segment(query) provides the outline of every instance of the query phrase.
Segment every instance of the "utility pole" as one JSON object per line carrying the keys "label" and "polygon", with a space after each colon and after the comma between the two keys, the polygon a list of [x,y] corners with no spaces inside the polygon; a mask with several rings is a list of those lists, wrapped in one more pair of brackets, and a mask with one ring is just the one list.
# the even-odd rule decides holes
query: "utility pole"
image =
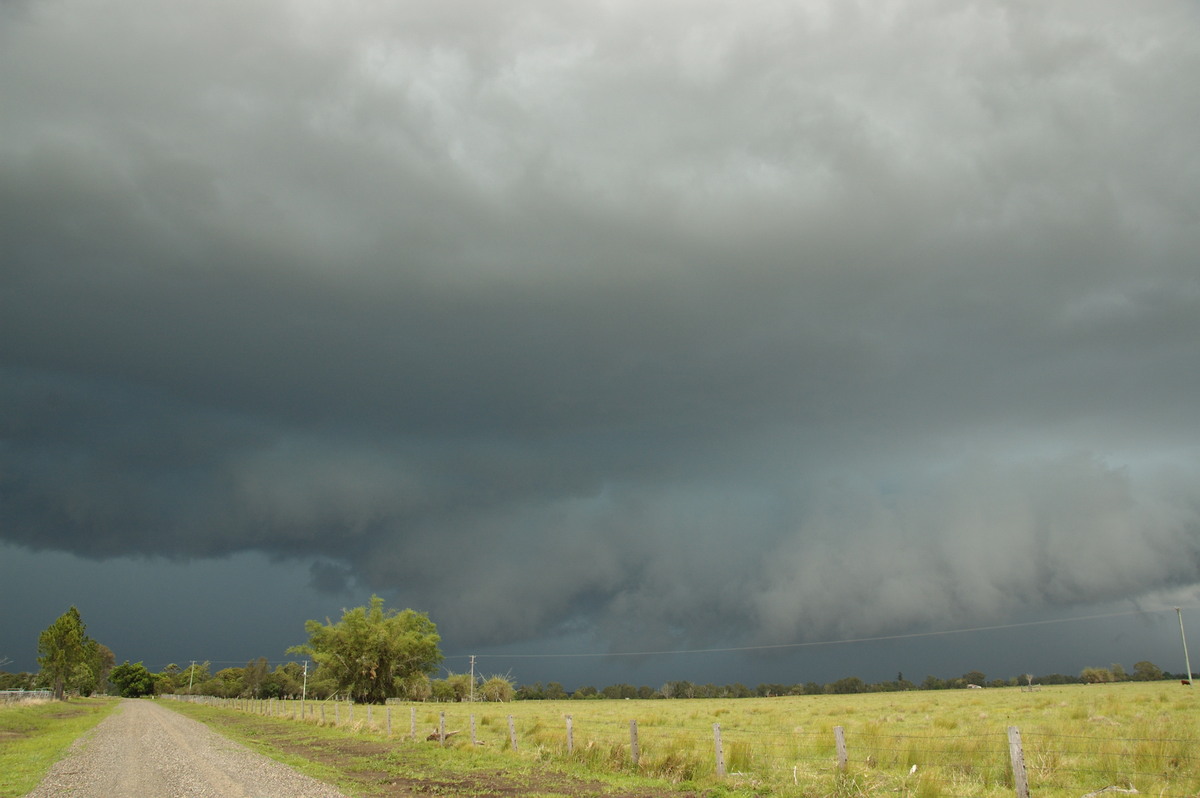
{"label": "utility pole", "polygon": [[193,683],[194,675],[195,662],[193,659],[189,672],[189,693],[191,692]]}
{"label": "utility pole", "polygon": [[302,688],[302,703],[301,705],[302,709],[301,711],[303,715],[303,707],[306,696],[307,673],[308,667],[308,663],[307,659],[304,663],[303,677]]}
{"label": "utility pole", "polygon": [[1178,616],[1185,658],[1185,665],[1187,672],[1186,684],[1190,686],[1192,682],[1192,673],[1186,644],[1186,640],[1180,607],[1175,607]]}
{"label": "utility pole", "polygon": [[475,672],[475,663],[476,655],[470,655],[470,702],[474,702]]}

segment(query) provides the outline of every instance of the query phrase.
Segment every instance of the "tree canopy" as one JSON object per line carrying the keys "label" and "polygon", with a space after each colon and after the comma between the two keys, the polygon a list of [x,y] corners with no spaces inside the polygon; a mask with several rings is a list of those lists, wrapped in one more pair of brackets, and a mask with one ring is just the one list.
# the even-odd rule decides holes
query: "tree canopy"
{"label": "tree canopy", "polygon": [[136,698],[148,695],[153,695],[155,691],[155,677],[141,662],[130,664],[127,659],[122,665],[115,667],[109,675],[109,679],[117,689],[121,697]]}
{"label": "tree canopy", "polygon": [[440,636],[427,614],[408,609],[401,611],[384,609],[382,598],[372,595],[369,606],[345,610],[339,623],[310,620],[304,625],[310,639],[307,644],[291,648],[288,652],[309,655],[318,665],[318,675],[335,681],[339,690],[348,692],[354,700],[363,703],[384,703],[388,698],[401,695],[409,682],[420,679],[434,670],[443,658],[439,648]]}
{"label": "tree canopy", "polygon": [[76,690],[84,694],[89,694],[98,689],[113,661],[112,652],[86,636],[86,628],[76,607],[72,606],[39,635],[38,646],[38,661],[44,678],[49,683],[55,699],[63,699],[67,689]]}

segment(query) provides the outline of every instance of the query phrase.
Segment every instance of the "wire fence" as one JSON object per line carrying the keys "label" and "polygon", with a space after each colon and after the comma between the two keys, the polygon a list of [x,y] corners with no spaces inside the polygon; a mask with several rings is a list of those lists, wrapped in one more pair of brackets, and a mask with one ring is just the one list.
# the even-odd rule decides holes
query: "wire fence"
{"label": "wire fence", "polygon": [[1119,793],[1153,794],[1157,798],[1194,798],[1200,794],[1200,759],[1196,753],[1199,737],[1130,737],[1112,733],[1077,735],[1035,729],[998,728],[993,732],[962,734],[896,734],[881,724],[811,728],[764,726],[753,718],[723,715],[715,719],[649,712],[642,718],[617,719],[581,711],[507,714],[503,704],[419,704],[357,705],[342,701],[307,702],[178,696],[174,698],[263,715],[344,728],[409,744],[438,744],[457,747],[484,746],[543,761],[573,762],[603,772],[629,772],[681,782],[717,780],[775,795],[859,796],[889,794],[915,798],[1057,798]]}
{"label": "wire fence", "polygon": [[51,690],[0,690],[0,704],[9,704],[29,701],[46,700],[50,700],[52,696]]}

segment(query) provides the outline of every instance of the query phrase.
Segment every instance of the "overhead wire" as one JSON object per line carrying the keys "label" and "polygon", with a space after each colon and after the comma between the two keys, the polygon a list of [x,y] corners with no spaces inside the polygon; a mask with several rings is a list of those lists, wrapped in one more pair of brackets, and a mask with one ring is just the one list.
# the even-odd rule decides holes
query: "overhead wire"
{"label": "overhead wire", "polygon": [[[586,652],[567,653],[557,652],[529,653],[486,653],[487,658],[588,658],[611,657],[638,657],[761,651],[856,644],[952,635],[1104,619],[1154,614],[1173,610],[1139,610],[981,626],[919,632],[815,641],[801,641],[782,643],[724,647],[630,651]],[[456,659],[472,656],[468,654],[447,655],[446,659]]]}

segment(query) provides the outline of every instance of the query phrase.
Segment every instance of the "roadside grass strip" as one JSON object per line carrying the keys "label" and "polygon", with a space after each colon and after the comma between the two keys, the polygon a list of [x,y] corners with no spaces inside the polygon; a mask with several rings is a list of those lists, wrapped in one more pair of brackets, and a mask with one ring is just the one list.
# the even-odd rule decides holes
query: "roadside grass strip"
{"label": "roadside grass strip", "polygon": [[97,725],[119,705],[119,700],[110,698],[86,698],[67,701],[40,701],[0,707],[0,798],[10,798],[24,795],[36,787],[44,778],[52,765],[64,756],[74,741]]}
{"label": "roadside grass strip", "polygon": [[[324,782],[333,784],[348,795],[375,798],[429,794],[487,797],[521,795],[542,798],[654,798],[667,795],[695,798],[687,786],[623,773],[597,773],[567,762],[551,763],[542,758],[519,758],[502,751],[461,743],[449,746],[392,738],[359,724],[338,727],[296,722],[292,719],[257,716],[222,708],[183,702],[162,702],[165,706],[199,721],[235,741]],[[734,797],[750,794],[737,790],[711,787],[704,794]]]}
{"label": "roadside grass strip", "polygon": [[[622,778],[657,779],[658,794],[696,792],[729,795],[831,796],[857,792],[923,798],[1012,798],[1016,794],[1010,727],[1019,732],[1025,770],[1034,798],[1075,798],[1099,791],[1132,790],[1159,798],[1196,798],[1200,793],[1200,727],[1196,726],[1198,693],[1171,682],[1131,682],[1107,685],[1068,685],[1034,689],[1002,688],[733,699],[524,701],[502,703],[352,705],[343,703],[201,698],[204,704],[166,703],[291,725],[305,736],[333,729],[387,746],[388,757],[376,756],[378,768],[415,773],[427,768],[433,783],[450,783],[436,774],[472,770],[519,774],[524,767],[553,768],[612,787],[637,790]],[[449,793],[487,795],[497,792],[471,791],[461,782]],[[447,736],[444,747],[435,741],[442,728]]]}

